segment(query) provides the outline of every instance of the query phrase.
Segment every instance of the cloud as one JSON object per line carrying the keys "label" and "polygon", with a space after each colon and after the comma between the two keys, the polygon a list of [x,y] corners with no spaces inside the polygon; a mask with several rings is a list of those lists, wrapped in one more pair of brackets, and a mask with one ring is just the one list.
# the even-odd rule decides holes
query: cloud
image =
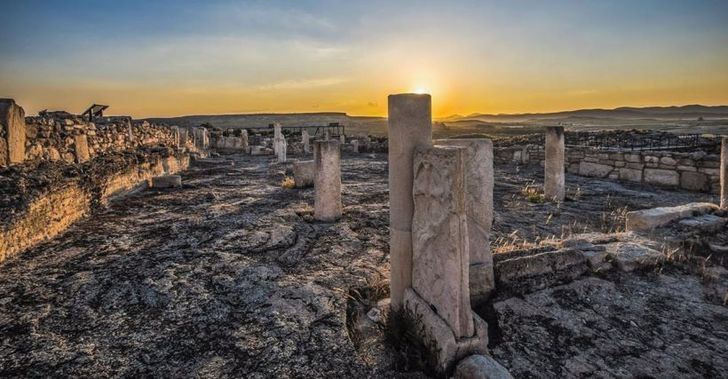
{"label": "cloud", "polygon": [[299,80],[287,80],[263,85],[256,87],[260,90],[281,90],[298,89],[317,88],[337,85],[346,82],[347,80],[343,78],[332,77],[332,78],[307,79]]}

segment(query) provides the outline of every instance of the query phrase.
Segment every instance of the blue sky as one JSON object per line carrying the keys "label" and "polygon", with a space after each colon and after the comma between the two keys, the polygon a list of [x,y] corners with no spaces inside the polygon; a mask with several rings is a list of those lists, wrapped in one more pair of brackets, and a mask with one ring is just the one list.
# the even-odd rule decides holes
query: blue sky
{"label": "blue sky", "polygon": [[141,116],[181,114],[286,111],[345,111],[357,114],[384,114],[386,94],[424,87],[432,92],[436,114],[483,112],[524,112],[627,105],[708,104],[728,103],[728,1],[513,1],[250,1],[228,2],[202,1],[28,1],[7,3],[0,15],[0,97],[14,97],[31,112],[46,108],[77,109],[91,102],[108,102],[116,112]]}

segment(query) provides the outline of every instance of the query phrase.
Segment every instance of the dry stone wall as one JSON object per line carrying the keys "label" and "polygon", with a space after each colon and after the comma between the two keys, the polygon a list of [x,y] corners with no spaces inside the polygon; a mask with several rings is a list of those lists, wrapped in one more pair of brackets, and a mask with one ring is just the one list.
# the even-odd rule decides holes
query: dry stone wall
{"label": "dry stone wall", "polygon": [[[565,157],[566,171],[571,174],[673,188],[716,194],[720,192],[720,156],[700,150],[691,152],[663,151],[605,151],[587,148],[566,147]],[[514,162],[521,164],[544,164],[544,150],[538,145],[501,147],[494,150],[495,161],[499,163]]]}
{"label": "dry stone wall", "polygon": [[143,146],[163,145],[172,147],[176,147],[179,139],[173,128],[167,126],[151,124],[146,121],[133,120],[127,117],[106,118],[95,122],[88,122],[79,117],[62,112],[56,112],[25,118],[25,161],[31,161],[40,160],[72,162],[80,163],[100,155],[134,149]]}

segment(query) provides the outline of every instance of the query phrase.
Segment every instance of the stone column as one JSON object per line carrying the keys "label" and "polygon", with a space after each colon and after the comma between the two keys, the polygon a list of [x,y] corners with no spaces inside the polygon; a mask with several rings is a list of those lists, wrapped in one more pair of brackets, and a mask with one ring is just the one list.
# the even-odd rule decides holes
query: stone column
{"label": "stone column", "polygon": [[493,259],[490,247],[490,234],[493,217],[493,188],[494,182],[493,149],[491,140],[482,138],[475,138],[471,139],[458,139],[436,140],[434,145],[449,146],[460,146],[465,148],[465,181],[466,211],[468,227],[470,273],[469,278],[471,303],[477,304],[487,300],[491,293],[495,289]]}
{"label": "stone column", "polygon": [[412,287],[423,300],[427,301],[452,329],[456,338],[469,337],[475,332],[470,304],[469,281],[469,244],[465,189],[465,147],[436,146],[431,148],[418,149],[414,157],[414,178],[413,187],[414,209],[412,226],[413,254]]}
{"label": "stone column", "polygon": [[338,141],[334,140],[329,141],[314,141],[314,164],[315,168],[314,177],[315,198],[314,209],[314,218],[320,221],[331,222],[336,220],[342,216],[341,186],[340,149]]}
{"label": "stone column", "polygon": [[310,152],[310,137],[307,129],[303,127],[301,134],[301,141],[303,146],[303,150],[306,155]]}
{"label": "stone column", "polygon": [[414,203],[412,198],[413,184],[413,161],[415,148],[426,148],[432,146],[431,96],[426,94],[398,94],[388,96],[388,155],[389,171],[388,175],[390,214],[390,288],[391,304],[394,309],[401,308],[405,289],[412,286],[412,220]]}
{"label": "stone column", "polygon": [[12,164],[22,163],[25,158],[25,153],[26,131],[24,109],[16,104],[14,99],[0,99],[0,166],[6,166]]}
{"label": "stone column", "polygon": [[345,135],[343,134],[341,135],[340,136],[340,143],[342,146],[346,144],[346,142]]}
{"label": "stone column", "polygon": [[241,146],[242,150],[246,153],[249,153],[249,140],[248,131],[244,128],[241,132]]}
{"label": "stone column", "polygon": [[274,151],[277,157],[277,161],[280,163],[286,162],[287,144],[285,138],[282,133],[281,124],[277,123],[274,123],[274,139],[273,143]]}
{"label": "stone column", "polygon": [[178,126],[171,126],[173,143],[176,148],[180,148],[181,144],[181,135],[180,130]]}
{"label": "stone column", "polygon": [[547,200],[560,202],[564,200],[565,196],[565,155],[564,128],[560,126],[546,127],[545,136],[545,154],[544,177],[544,195]]}
{"label": "stone column", "polygon": [[90,156],[87,137],[85,134],[80,135],[74,135],[74,146],[76,159],[77,163],[83,163],[89,160]]}
{"label": "stone column", "polygon": [[720,167],[720,185],[721,187],[720,192],[720,207],[724,209],[728,208],[728,137],[723,137],[721,146]]}

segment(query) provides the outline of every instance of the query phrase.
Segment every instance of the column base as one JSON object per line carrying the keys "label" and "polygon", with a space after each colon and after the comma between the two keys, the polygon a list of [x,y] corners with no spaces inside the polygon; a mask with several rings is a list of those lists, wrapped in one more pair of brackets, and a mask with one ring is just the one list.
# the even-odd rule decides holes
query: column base
{"label": "column base", "polygon": [[426,301],[419,296],[413,288],[407,288],[404,293],[404,308],[415,321],[415,333],[429,350],[430,363],[437,372],[447,375],[458,361],[472,354],[487,354],[488,335],[487,330],[487,323],[472,311],[475,328],[474,336],[465,338],[456,339],[451,328],[431,307]]}

